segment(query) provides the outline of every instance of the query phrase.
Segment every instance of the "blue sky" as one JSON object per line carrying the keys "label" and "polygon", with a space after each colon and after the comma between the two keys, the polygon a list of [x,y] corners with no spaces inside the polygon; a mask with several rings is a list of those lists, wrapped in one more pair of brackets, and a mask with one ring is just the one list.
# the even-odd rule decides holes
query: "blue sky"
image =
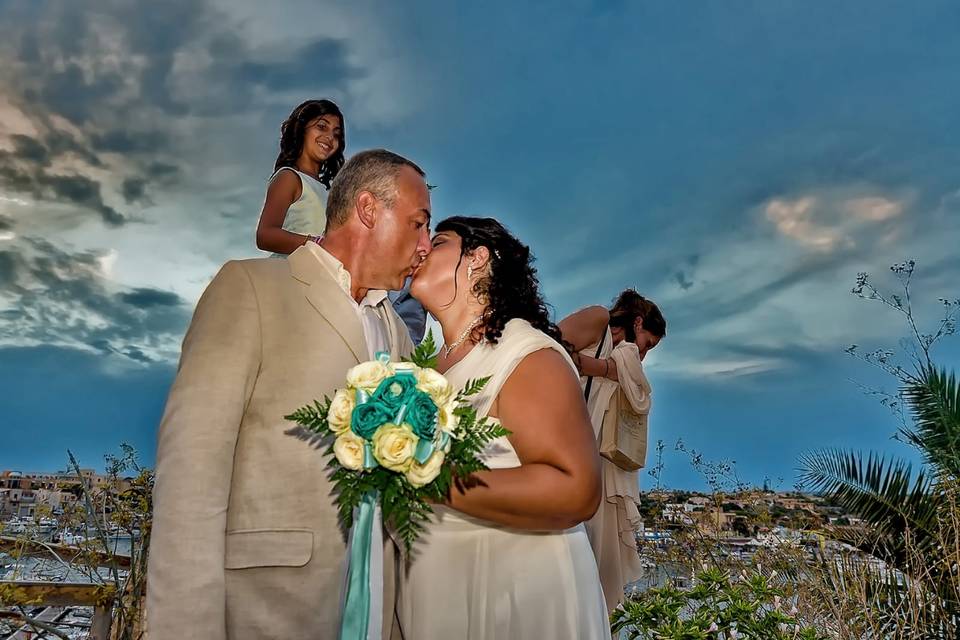
{"label": "blue sky", "polygon": [[[919,263],[912,287],[920,323],[936,327],[939,297],[960,298],[960,130],[955,126],[960,107],[960,7],[952,2],[629,2],[503,3],[358,3],[174,0],[143,10],[124,0],[0,0],[0,386],[0,469],[49,469],[62,466],[68,446],[91,466],[123,440],[135,444],[150,463],[157,425],[187,322],[197,297],[223,260],[257,256],[253,233],[282,118],[306,97],[333,97],[347,113],[348,152],[379,145],[407,154],[427,170],[436,215],[495,215],[532,246],[546,293],[559,318],[585,304],[608,304],[620,289],[632,285],[662,305],[669,335],[647,361],[655,396],[650,437],[665,442],[665,485],[697,488],[704,483],[674,446],[678,439],[711,459],[734,460],[743,480],[792,487],[797,456],[813,447],[854,447],[913,457],[905,446],[892,440],[897,420],[857,387],[891,382],[843,353],[843,347],[896,348],[907,328],[895,312],[849,294],[858,271],[868,271],[886,291],[898,286],[887,266],[914,257]],[[937,351],[940,362],[955,367],[960,350],[955,337]]]}

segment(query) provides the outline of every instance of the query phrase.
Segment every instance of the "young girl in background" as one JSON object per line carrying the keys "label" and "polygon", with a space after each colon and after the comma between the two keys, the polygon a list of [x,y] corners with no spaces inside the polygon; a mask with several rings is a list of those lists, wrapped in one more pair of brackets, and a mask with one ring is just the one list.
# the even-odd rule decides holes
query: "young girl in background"
{"label": "young girl in background", "polygon": [[343,116],[338,106],[330,100],[307,100],[297,106],[281,126],[280,149],[266,194],[256,233],[256,244],[259,249],[272,252],[276,255],[287,255],[306,242],[319,238],[324,232],[326,221],[326,194],[331,182],[344,163],[345,137]]}

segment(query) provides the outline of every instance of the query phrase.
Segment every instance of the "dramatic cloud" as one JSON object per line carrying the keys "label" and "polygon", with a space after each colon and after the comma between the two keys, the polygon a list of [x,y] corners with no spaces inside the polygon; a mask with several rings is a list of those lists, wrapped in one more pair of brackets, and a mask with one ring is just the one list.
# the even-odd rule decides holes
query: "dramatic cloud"
{"label": "dramatic cloud", "polygon": [[122,188],[123,196],[127,203],[142,201],[146,199],[145,192],[147,181],[142,178],[128,178],[123,181]]}
{"label": "dramatic cloud", "polygon": [[152,307],[175,307],[180,306],[184,303],[181,298],[175,294],[168,292],[151,289],[139,288],[132,291],[120,294],[119,296],[122,301],[132,306],[144,309]]}
{"label": "dramatic cloud", "polygon": [[[162,11],[146,11],[123,0],[105,0],[83,7],[67,0],[51,0],[40,5],[26,0],[14,0],[0,6],[0,82],[6,95],[0,107],[4,120],[18,125],[0,128],[0,189],[38,203],[48,203],[96,215],[106,226],[117,227],[134,220],[148,223],[154,215],[143,211],[178,197],[178,191],[196,191],[205,179],[207,188],[221,189],[222,181],[243,176],[248,165],[264,166],[270,162],[246,150],[273,138],[282,114],[307,95],[351,95],[351,83],[362,81],[366,72],[344,38],[316,35],[292,41],[280,34],[252,45],[242,21],[208,1],[178,0],[166,3]],[[46,208],[33,223],[42,226],[44,218],[62,229],[63,217]],[[264,112],[277,120],[268,130],[260,125]],[[224,164],[211,181],[211,167]]]}
{"label": "dramatic cloud", "polygon": [[[70,137],[58,139],[57,144],[49,146],[37,139],[23,135],[16,134],[9,137],[13,147],[13,151],[0,151],[0,184],[11,192],[26,195],[40,202],[53,202],[75,205],[78,209],[97,213],[108,226],[120,226],[126,221],[123,215],[104,202],[101,183],[78,173],[63,174],[51,168],[55,158],[75,153],[84,158],[95,157],[87,150],[83,149]],[[100,160],[88,163],[93,166],[100,166]]]}
{"label": "dramatic cloud", "polygon": [[115,355],[132,360],[171,362],[177,358],[180,340],[190,314],[190,304],[169,291],[146,288],[127,290],[118,286],[108,278],[108,256],[87,252],[70,253],[45,240],[26,238],[15,244],[0,245],[0,346],[28,346],[51,345]]}

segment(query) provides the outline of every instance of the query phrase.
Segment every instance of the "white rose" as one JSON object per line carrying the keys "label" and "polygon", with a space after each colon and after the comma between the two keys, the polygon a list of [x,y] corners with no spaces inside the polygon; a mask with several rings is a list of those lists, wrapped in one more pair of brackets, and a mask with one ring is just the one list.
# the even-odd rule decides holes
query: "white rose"
{"label": "white rose", "polygon": [[355,407],[355,393],[345,389],[339,389],[335,394],[328,411],[327,418],[328,424],[333,432],[338,435],[342,434],[350,429],[351,423],[351,415]]}
{"label": "white rose", "polygon": [[448,403],[453,397],[455,392],[452,386],[444,376],[432,369],[421,369],[416,372],[417,388],[430,396],[438,406]]}
{"label": "white rose", "polygon": [[459,426],[460,417],[455,415],[454,411],[458,408],[458,404],[453,399],[445,404],[438,406],[438,428],[443,431],[451,435],[455,434]]}
{"label": "white rose", "polygon": [[338,436],[334,443],[334,453],[336,458],[343,467],[353,470],[360,470],[363,468],[364,452],[364,440],[350,431],[347,431]]}
{"label": "white rose", "polygon": [[421,487],[426,485],[433,481],[439,474],[445,458],[444,452],[437,450],[421,465],[414,460],[410,468],[405,475],[408,482],[415,487]]}
{"label": "white rose", "polygon": [[374,392],[378,386],[383,380],[392,375],[390,368],[386,365],[379,361],[374,360],[362,363],[350,369],[347,373],[346,379],[349,386],[357,389],[361,389],[369,393]]}
{"label": "white rose", "polygon": [[391,423],[387,423],[378,428],[373,437],[373,455],[381,465],[388,469],[402,473],[407,471],[413,461],[413,457],[418,439],[409,428]]}

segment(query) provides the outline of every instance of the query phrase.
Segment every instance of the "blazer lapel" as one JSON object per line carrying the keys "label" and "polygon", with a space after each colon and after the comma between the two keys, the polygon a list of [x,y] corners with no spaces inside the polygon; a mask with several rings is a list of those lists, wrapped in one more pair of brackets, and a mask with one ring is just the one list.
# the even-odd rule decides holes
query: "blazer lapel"
{"label": "blazer lapel", "polygon": [[368,350],[361,323],[346,294],[308,248],[300,247],[288,257],[292,276],[304,285],[306,299],[333,327],[351,350],[359,363],[369,359]]}

